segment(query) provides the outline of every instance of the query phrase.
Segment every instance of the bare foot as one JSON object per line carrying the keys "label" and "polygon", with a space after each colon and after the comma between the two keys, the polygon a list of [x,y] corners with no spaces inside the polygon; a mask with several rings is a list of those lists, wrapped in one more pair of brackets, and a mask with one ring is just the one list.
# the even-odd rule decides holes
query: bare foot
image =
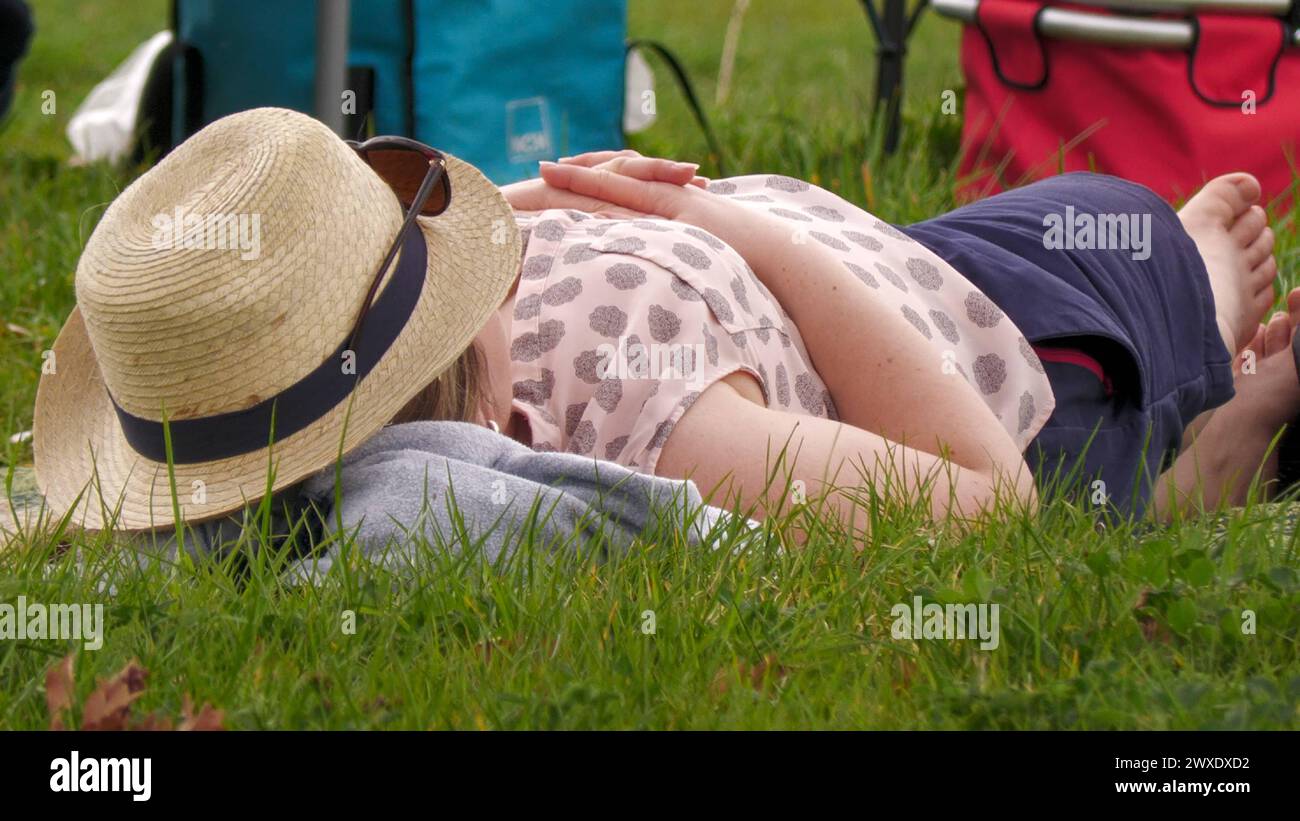
{"label": "bare foot", "polygon": [[1252,340],[1242,354],[1234,382],[1237,394],[1226,405],[1202,416],[1208,417],[1191,446],[1182,452],[1171,469],[1160,477],[1155,509],[1163,516],[1169,516],[1175,507],[1188,506],[1192,510],[1241,505],[1247,500],[1254,481],[1259,480],[1266,499],[1277,492],[1278,461],[1276,438],[1283,425],[1292,424],[1300,414],[1300,380],[1290,343],[1300,324],[1300,287],[1287,294],[1287,312],[1277,312],[1264,324],[1256,325]]}
{"label": "bare foot", "polygon": [[1237,453],[1234,467],[1241,471],[1253,471],[1251,452],[1263,448],[1264,452],[1253,456],[1254,462],[1262,459],[1261,480],[1266,483],[1272,482],[1278,474],[1278,455],[1274,440],[1283,425],[1292,424],[1300,413],[1300,380],[1291,346],[1292,338],[1300,324],[1300,289],[1294,289],[1287,296],[1288,311],[1274,313],[1249,348],[1255,354],[1253,367],[1244,369],[1235,379],[1236,395],[1231,402],[1235,424],[1231,426],[1237,437],[1232,447]]}
{"label": "bare foot", "polygon": [[1263,354],[1255,363],[1255,373],[1244,373],[1236,380],[1237,396],[1243,399],[1242,406],[1250,410],[1250,417],[1273,434],[1283,425],[1291,423],[1300,412],[1300,382],[1291,348],[1291,340],[1300,316],[1277,311],[1266,325]]}
{"label": "bare foot", "polygon": [[1277,273],[1276,262],[1272,255],[1274,238],[1263,209],[1257,203],[1262,192],[1258,181],[1247,173],[1234,173],[1215,178],[1205,185],[1178,213],[1184,227],[1197,245],[1207,268],[1216,308],[1216,320],[1225,344],[1235,357],[1254,341],[1260,321],[1274,300],[1273,283]]}

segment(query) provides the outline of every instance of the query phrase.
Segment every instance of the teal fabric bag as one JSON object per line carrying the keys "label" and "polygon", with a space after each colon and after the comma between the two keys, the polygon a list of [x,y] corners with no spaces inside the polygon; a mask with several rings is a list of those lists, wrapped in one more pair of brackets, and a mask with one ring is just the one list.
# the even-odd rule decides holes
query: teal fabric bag
{"label": "teal fabric bag", "polygon": [[[348,89],[357,96],[348,125],[350,135],[364,137],[366,115],[373,113],[375,133],[410,135],[473,163],[498,184],[534,176],[537,161],[583,151],[622,147],[626,17],[626,0],[550,0],[543,4],[518,0],[354,0],[351,12]],[[315,3],[305,0],[175,0],[172,25],[177,39],[169,57],[170,111],[152,114],[169,123],[163,148],[173,146],[209,122],[233,112],[261,106],[280,106],[311,113],[315,64]]]}
{"label": "teal fabric bag", "polygon": [[585,151],[622,146],[626,18],[626,4],[620,0],[550,0],[544,4],[524,0],[415,0],[417,23],[412,75],[415,79],[414,125],[417,138],[467,158],[500,184],[535,175],[537,161]]}

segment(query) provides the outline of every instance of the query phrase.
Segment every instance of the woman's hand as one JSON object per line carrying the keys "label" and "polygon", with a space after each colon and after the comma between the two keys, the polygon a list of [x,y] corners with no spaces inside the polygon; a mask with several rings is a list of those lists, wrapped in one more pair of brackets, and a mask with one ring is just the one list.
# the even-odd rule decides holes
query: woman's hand
{"label": "woman's hand", "polygon": [[[534,179],[503,186],[501,190],[516,211],[538,211],[555,208],[571,209],[598,215],[637,218],[651,213],[620,202],[586,194],[582,192],[549,185],[545,180],[549,169],[556,167],[556,163],[540,162],[542,179]],[[696,176],[698,165],[642,156],[631,150],[593,152],[562,159],[562,163],[590,170],[613,171],[638,180],[660,182],[670,186],[683,186],[692,185],[701,188],[708,184],[705,178]]]}
{"label": "woman's hand", "polygon": [[711,232],[740,251],[746,234],[756,225],[753,212],[732,200],[708,193],[706,179],[695,174],[696,165],[642,157],[634,152],[597,152],[541,165],[541,177],[551,188],[609,203],[616,206],[693,225]]}
{"label": "woman's hand", "polygon": [[707,178],[697,175],[699,164],[645,157],[631,149],[588,152],[570,157],[563,157],[558,160],[558,164],[607,169],[637,179],[683,185],[690,184],[700,188],[706,188],[709,182]]}

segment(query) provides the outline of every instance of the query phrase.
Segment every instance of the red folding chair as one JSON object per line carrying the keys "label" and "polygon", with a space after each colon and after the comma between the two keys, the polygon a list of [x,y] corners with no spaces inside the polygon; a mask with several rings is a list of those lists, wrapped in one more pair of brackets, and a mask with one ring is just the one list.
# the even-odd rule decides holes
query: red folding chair
{"label": "red folding chair", "polygon": [[1260,178],[1267,196],[1287,206],[1295,196],[1300,129],[1300,0],[1085,0],[1067,5],[1031,0],[931,0],[938,13],[964,21],[961,60],[967,86],[964,117],[961,195],[970,199],[1061,171],[1096,170],[1144,183],[1172,201],[1188,197],[1208,178],[1233,170],[1248,170]]}

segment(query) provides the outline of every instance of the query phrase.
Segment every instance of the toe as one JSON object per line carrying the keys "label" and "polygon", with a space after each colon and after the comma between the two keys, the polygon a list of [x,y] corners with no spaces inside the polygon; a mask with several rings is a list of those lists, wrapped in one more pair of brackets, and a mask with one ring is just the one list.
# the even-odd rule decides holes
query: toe
{"label": "toe", "polygon": [[1247,248],[1245,252],[1245,263],[1251,270],[1258,267],[1273,253],[1275,239],[1273,230],[1266,226],[1251,244]]}
{"label": "toe", "polygon": [[1230,206],[1234,215],[1238,215],[1244,212],[1252,205],[1258,202],[1262,193],[1261,185],[1253,175],[1245,172],[1236,172],[1217,177],[1206,184],[1202,190],[1223,198]]}
{"label": "toe", "polygon": [[1246,248],[1253,244],[1267,226],[1267,217],[1265,212],[1259,205],[1252,205],[1246,212],[1236,219],[1229,230],[1232,237],[1241,247]]}
{"label": "toe", "polygon": [[1240,172],[1221,176],[1210,181],[1186,203],[1180,214],[1184,219],[1208,218],[1227,225],[1246,211],[1259,200],[1261,189],[1257,180],[1249,173]]}
{"label": "toe", "polygon": [[1251,174],[1244,172],[1237,172],[1217,178],[1213,182],[1220,180],[1228,182],[1233,188],[1239,199],[1233,202],[1239,213],[1249,206],[1258,202],[1262,194],[1262,187],[1258,180]]}
{"label": "toe", "polygon": [[1265,356],[1278,352],[1289,344],[1291,328],[1290,317],[1284,312],[1279,311],[1273,314],[1266,326],[1264,344]]}
{"label": "toe", "polygon": [[1286,297],[1287,308],[1293,319],[1293,324],[1300,325],[1300,287],[1291,290]]}
{"label": "toe", "polygon": [[1275,295],[1271,284],[1255,293],[1249,300],[1250,311],[1252,316],[1262,318],[1266,317],[1275,300]]}
{"label": "toe", "polygon": [[1261,289],[1273,294],[1273,288],[1278,272],[1276,258],[1270,255],[1259,265],[1251,271],[1250,276],[1251,281],[1256,283]]}

